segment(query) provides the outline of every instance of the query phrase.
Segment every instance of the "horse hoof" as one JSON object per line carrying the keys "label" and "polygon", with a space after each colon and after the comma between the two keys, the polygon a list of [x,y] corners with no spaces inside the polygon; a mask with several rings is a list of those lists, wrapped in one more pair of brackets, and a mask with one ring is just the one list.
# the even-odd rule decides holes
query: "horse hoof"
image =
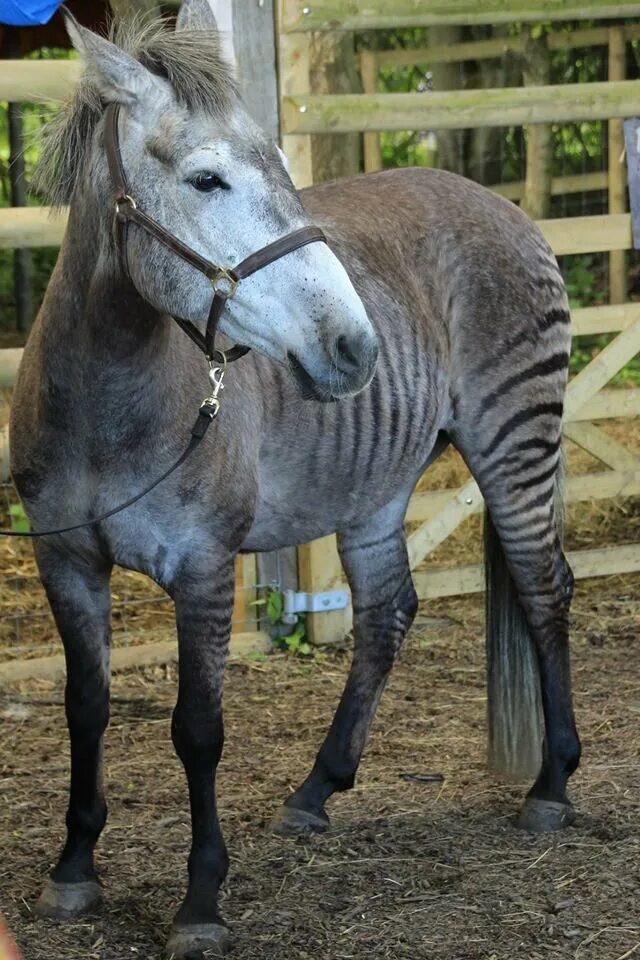
{"label": "horse hoof", "polygon": [[76,883],[55,882],[52,878],[48,878],[45,883],[42,892],[33,907],[34,913],[40,917],[61,920],[77,917],[96,908],[103,902],[103,889],[96,880],[83,881]]}
{"label": "horse hoof", "polygon": [[571,804],[545,800],[530,797],[526,800],[518,819],[517,826],[521,829],[534,833],[540,833],[561,830],[572,824],[575,819],[575,812]]}
{"label": "horse hoof", "polygon": [[224,957],[232,947],[232,935],[228,928],[221,924],[210,923],[173,926],[166,947],[167,960],[201,960],[205,958]]}
{"label": "horse hoof", "polygon": [[283,805],[271,821],[271,829],[274,834],[280,837],[289,838],[309,835],[315,833],[323,833],[330,827],[330,821],[327,815],[323,812],[319,814],[286,805]]}

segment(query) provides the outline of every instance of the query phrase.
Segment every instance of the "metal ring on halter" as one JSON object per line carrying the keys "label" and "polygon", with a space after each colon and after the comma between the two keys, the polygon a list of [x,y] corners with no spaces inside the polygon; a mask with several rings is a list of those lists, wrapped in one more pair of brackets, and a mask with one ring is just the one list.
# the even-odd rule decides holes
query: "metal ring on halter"
{"label": "metal ring on halter", "polygon": [[217,365],[222,366],[223,373],[225,372],[228,364],[227,356],[225,352],[218,348],[214,348],[213,355],[207,358],[209,364],[210,370]]}
{"label": "metal ring on halter", "polygon": [[133,197],[127,194],[123,195],[125,196],[119,197],[115,200],[115,206],[116,214],[122,216],[121,206],[126,205],[133,209],[137,209],[137,204]]}
{"label": "metal ring on halter", "polygon": [[235,277],[230,270],[224,268],[220,268],[217,274],[210,280],[214,293],[219,293],[227,299],[231,299],[235,294],[239,282],[239,278]]}

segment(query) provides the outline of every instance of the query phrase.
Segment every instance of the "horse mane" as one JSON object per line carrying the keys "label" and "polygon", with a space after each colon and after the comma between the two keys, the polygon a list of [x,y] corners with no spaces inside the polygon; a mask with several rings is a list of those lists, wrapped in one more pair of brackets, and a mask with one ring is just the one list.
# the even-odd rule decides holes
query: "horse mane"
{"label": "horse mane", "polygon": [[[219,33],[215,30],[182,30],[175,32],[163,18],[137,17],[113,22],[108,36],[114,43],[154,73],[168,80],[179,102],[194,110],[201,110],[216,116],[227,116],[236,89],[231,67],[222,54]],[[34,186],[53,207],[69,203],[88,160],[94,132],[106,105],[90,72],[85,72],[72,96],[45,126],[42,136],[41,150],[34,177]]]}

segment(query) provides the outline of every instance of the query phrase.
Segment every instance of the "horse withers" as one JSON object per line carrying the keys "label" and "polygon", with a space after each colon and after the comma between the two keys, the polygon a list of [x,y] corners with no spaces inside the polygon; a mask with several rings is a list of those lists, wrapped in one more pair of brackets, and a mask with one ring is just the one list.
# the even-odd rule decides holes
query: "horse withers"
{"label": "horse withers", "polygon": [[128,224],[123,250],[114,234],[113,186],[105,155],[105,110],[116,103],[119,151],[128,186],[139,208],[206,261],[227,266],[314,222],[329,239],[292,251],[242,281],[220,317],[220,332],[253,350],[227,372],[221,413],[194,454],[162,484],[128,509],[82,530],[35,541],[37,564],[64,644],[67,664],[66,708],[71,744],[71,780],[66,843],[35,909],[43,915],[68,918],[91,908],[103,897],[92,857],[107,815],[102,780],[102,746],[109,710],[110,573],[114,564],[143,572],[162,586],[175,602],[180,681],[171,734],[188,779],[193,831],[187,892],[173,923],[167,951],[178,959],[204,947],[224,952],[230,939],[216,902],[229,863],[216,812],[215,775],[223,744],[222,685],[230,628],[237,551],[273,550],[335,532],[354,601],[355,651],[342,700],[312,771],[281,808],[275,827],[286,835],[326,829],[328,797],[352,785],[378,699],[417,608],[402,524],[415,481],[448,441],[459,449],[480,485],[488,507],[486,544],[491,756],[501,771],[535,776],[520,822],[531,830],[560,828],[573,817],[565,786],[580,757],[570,695],[567,623],[572,581],[557,532],[561,421],[570,340],[567,300],[555,259],[540,234],[515,206],[463,178],[428,169],[396,171],[317,187],[297,196],[276,149],[247,116],[221,52],[208,0],[184,0],[174,32],[158,22],[120,27],[112,42],[69,23],[70,34],[88,69],[74,99],[56,119],[43,152],[40,179],[53,203],[70,203],[68,230],[21,366],[12,409],[12,470],[35,531],[98,517],[150,484],[184,448],[195,411],[207,389],[207,367],[198,348],[171,319],[175,315],[204,329],[213,299],[208,277],[134,222]]}

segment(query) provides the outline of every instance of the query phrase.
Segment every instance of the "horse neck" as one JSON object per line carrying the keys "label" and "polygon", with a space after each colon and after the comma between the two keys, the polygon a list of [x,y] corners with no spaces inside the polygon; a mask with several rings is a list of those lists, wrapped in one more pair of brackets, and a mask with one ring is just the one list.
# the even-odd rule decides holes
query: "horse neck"
{"label": "horse neck", "polygon": [[87,202],[80,195],[71,205],[67,230],[58,261],[43,304],[43,321],[53,349],[58,345],[67,352],[73,351],[81,365],[103,364],[107,367],[124,363],[128,365],[138,360],[142,363],[157,363],[163,358],[168,337],[168,321],[140,297],[122,268],[113,240],[110,213],[94,199]]}

